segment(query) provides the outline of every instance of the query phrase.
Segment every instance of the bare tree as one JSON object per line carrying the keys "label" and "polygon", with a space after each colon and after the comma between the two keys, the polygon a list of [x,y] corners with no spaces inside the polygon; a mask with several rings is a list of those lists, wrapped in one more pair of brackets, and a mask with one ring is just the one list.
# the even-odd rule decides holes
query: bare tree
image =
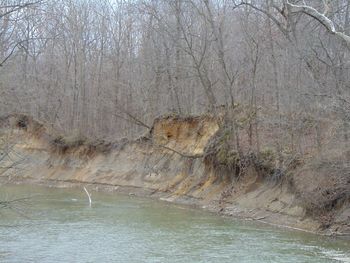
{"label": "bare tree", "polygon": [[[350,30],[349,4],[346,0],[326,1],[303,1],[269,0],[262,1],[186,0],[167,1],[161,0],[119,1],[104,0],[61,1],[2,1],[0,7],[0,52],[1,61],[6,59],[0,75],[0,113],[4,115],[15,111],[25,113],[50,123],[54,128],[64,132],[75,132],[89,136],[113,139],[117,137],[135,137],[149,129],[155,117],[171,112],[178,114],[195,114],[220,112],[224,108],[229,109],[230,114],[226,114],[227,128],[232,133],[233,143],[239,152],[243,152],[247,143],[249,150],[258,153],[264,150],[267,140],[264,129],[270,128],[274,131],[273,141],[269,145],[282,156],[290,147],[296,152],[304,153],[308,151],[308,141],[313,140],[312,147],[321,152],[325,142],[324,122],[334,115],[341,124],[342,141],[348,143],[349,107],[349,59],[348,38]],[[304,117],[312,120],[312,139],[304,134],[307,123],[300,122]],[[243,117],[238,114],[239,105],[247,114]],[[261,109],[269,112],[268,118]],[[17,5],[4,6],[10,2]]]}

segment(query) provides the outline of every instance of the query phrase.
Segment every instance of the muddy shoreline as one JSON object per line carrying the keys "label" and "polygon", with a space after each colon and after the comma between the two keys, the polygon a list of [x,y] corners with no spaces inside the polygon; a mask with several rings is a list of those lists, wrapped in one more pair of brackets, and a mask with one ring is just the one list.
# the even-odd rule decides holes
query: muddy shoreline
{"label": "muddy shoreline", "polygon": [[[11,117],[0,129],[2,139],[11,147],[7,158],[3,158],[1,162],[2,167],[11,167],[15,164],[15,169],[7,169],[1,172],[0,183],[15,183],[40,184],[52,187],[79,187],[86,186],[92,190],[115,192],[162,200],[174,203],[195,206],[225,216],[254,221],[286,228],[329,236],[350,236],[350,203],[338,201],[328,214],[311,214],[297,190],[302,190],[311,197],[317,197],[319,193],[314,191],[315,173],[293,175],[289,178],[296,184],[292,187],[289,181],[277,183],[267,180],[255,166],[245,166],[244,174],[238,178],[234,178],[231,171],[221,164],[216,162],[214,164],[204,157],[207,145],[214,144],[212,139],[218,131],[219,127],[215,120],[207,117],[185,118],[167,118],[157,120],[150,134],[137,140],[112,143],[91,141],[83,143],[74,139],[68,144],[67,140],[46,129],[44,125],[31,119],[26,124],[26,129],[16,127],[17,117]],[[313,179],[310,183],[306,179]]]}
{"label": "muddy shoreline", "polygon": [[321,231],[317,230],[319,226],[317,222],[313,221],[309,221],[307,224],[308,227],[302,227],[307,225],[305,221],[301,226],[300,222],[300,218],[296,218],[289,216],[270,212],[265,210],[255,209],[251,210],[243,209],[230,203],[223,203],[219,201],[213,201],[209,204],[200,199],[189,196],[178,196],[175,199],[172,194],[168,192],[162,192],[140,187],[94,183],[73,181],[71,180],[39,180],[31,178],[0,176],[0,184],[5,185],[35,185],[47,187],[62,188],[79,188],[87,187],[90,191],[114,193],[142,198],[149,198],[155,200],[181,205],[188,206],[195,209],[200,209],[217,215],[240,220],[249,221],[253,221],[263,225],[268,225],[293,231],[299,231],[312,234],[325,236],[350,240],[350,234],[345,234]]}

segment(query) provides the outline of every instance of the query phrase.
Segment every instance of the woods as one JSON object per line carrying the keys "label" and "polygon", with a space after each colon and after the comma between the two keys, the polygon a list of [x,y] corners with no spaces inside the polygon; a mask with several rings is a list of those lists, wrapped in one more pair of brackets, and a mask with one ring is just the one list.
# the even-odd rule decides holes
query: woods
{"label": "woods", "polygon": [[[78,187],[86,193],[92,208],[90,190],[108,189],[134,195],[134,190],[143,195],[174,201],[181,197],[202,206],[212,203],[216,213],[275,223],[322,233],[348,235],[350,230],[350,133],[350,0],[67,0],[0,0],[0,179],[7,183],[45,183],[50,186]],[[0,203],[0,208],[11,208],[20,198]]]}
{"label": "woods", "polygon": [[279,130],[285,120],[306,115],[316,121],[315,129],[321,132],[319,121],[330,116],[343,121],[343,138],[347,142],[349,121],[349,2],[345,0],[327,1],[316,0],[312,1],[260,0],[253,1],[223,0],[183,0],[165,1],[161,0],[117,1],[108,0],[100,1],[87,0],[79,1],[40,1],[6,0],[0,2],[0,93],[0,111],[3,116],[14,112],[29,114],[40,120],[47,122],[60,131],[81,133],[86,136],[112,139],[138,136],[151,126],[154,118],[165,113],[172,113],[185,115],[212,112],[223,106],[246,105],[254,117],[250,123],[250,134],[258,139],[258,123],[265,121],[259,118],[259,109],[264,108],[274,112],[271,121],[276,123]]}

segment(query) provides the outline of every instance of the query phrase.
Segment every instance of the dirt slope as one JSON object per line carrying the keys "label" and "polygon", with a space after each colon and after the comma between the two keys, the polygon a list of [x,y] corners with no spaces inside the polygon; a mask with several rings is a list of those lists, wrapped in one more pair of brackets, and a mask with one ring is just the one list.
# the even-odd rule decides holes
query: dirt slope
{"label": "dirt slope", "polygon": [[[15,115],[0,120],[0,132],[1,140],[10,150],[8,156],[0,159],[1,167],[6,167],[15,163],[14,168],[0,171],[2,182],[39,183],[56,186],[77,186],[87,183],[91,189],[105,189],[158,198],[169,201],[197,205],[222,214],[305,230],[327,234],[335,234],[350,235],[350,207],[348,202],[337,203],[338,207],[333,208],[332,218],[328,219],[329,225],[325,226],[324,217],[330,214],[312,214],[310,209],[304,204],[302,193],[311,193],[314,189],[303,182],[301,172],[296,174],[292,181],[281,183],[271,182],[262,177],[254,166],[248,166],[243,175],[238,180],[223,176],[212,166],[206,162],[204,157],[207,146],[219,130],[219,122],[215,118],[207,116],[182,118],[178,117],[166,117],[157,119],[149,135],[134,141],[123,141],[111,143],[101,141],[90,142],[85,139],[68,139],[51,132],[41,124],[28,117]],[[308,172],[306,178],[311,180],[314,175]]]}

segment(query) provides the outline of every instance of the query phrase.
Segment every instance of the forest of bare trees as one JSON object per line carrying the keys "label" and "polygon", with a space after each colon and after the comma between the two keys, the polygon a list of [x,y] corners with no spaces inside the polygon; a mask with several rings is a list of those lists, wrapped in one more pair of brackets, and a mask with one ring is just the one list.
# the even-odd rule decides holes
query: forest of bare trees
{"label": "forest of bare trees", "polygon": [[350,115],[349,69],[350,27],[350,2],[346,0],[246,0],[129,0],[60,0],[54,1],[0,0],[0,112],[2,116],[13,112],[29,114],[38,119],[52,124],[56,129],[67,132],[79,132],[87,136],[114,139],[121,137],[133,137],[143,132],[145,127],[151,126],[154,118],[162,114],[173,113],[186,115],[212,112],[220,106],[248,105],[256,114],[260,108],[268,109],[275,114],[277,123],[290,116],[306,113],[316,120],[335,115],[343,121],[343,135],[346,141]]}

